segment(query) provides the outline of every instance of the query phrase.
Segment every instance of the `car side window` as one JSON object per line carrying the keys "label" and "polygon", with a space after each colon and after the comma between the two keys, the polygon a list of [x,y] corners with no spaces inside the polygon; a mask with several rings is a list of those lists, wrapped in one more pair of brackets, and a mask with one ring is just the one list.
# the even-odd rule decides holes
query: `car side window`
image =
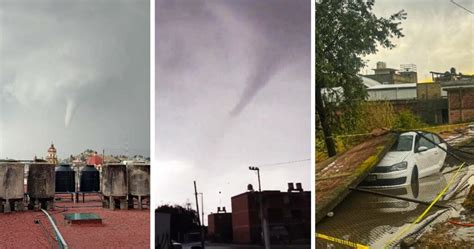
{"label": "car side window", "polygon": [[432,134],[426,133],[428,134],[423,134],[430,140],[428,141],[427,139],[427,145],[428,149],[434,148],[436,145],[432,143],[435,142]]}
{"label": "car side window", "polygon": [[420,136],[419,139],[417,148],[424,146],[428,148],[429,149],[433,148],[436,146],[431,142],[429,141],[425,138],[431,139],[429,140],[433,141],[433,136],[430,134],[426,134],[425,132],[424,136]]}

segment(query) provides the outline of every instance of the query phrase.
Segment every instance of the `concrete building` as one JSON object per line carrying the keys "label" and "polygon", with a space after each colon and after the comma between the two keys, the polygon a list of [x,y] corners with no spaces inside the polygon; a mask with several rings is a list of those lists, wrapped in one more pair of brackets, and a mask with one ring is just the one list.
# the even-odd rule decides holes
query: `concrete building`
{"label": "concrete building", "polygon": [[241,243],[246,244],[257,243],[261,243],[262,235],[261,237],[262,229],[260,215],[260,196],[262,199],[263,216],[267,219],[269,235],[272,244],[285,243],[309,243],[311,226],[311,196],[310,191],[303,191],[301,184],[297,183],[295,189],[293,183],[289,183],[288,192],[274,191],[268,191],[256,192],[252,190],[233,197],[232,198],[232,215],[233,237],[234,243]]}
{"label": "concrete building", "polygon": [[449,119],[449,123],[458,123],[474,121],[474,77],[471,76],[460,79],[443,82],[441,84],[442,90],[447,92],[448,100]]}
{"label": "concrete building", "polygon": [[448,122],[448,109],[447,96],[446,92],[441,91],[441,87],[440,83],[416,83],[394,84],[375,84],[372,79],[362,76],[360,76],[366,88],[368,95],[367,101],[389,101],[392,105],[395,111],[409,110],[419,116],[426,124],[442,124]]}
{"label": "concrete building", "polygon": [[384,62],[377,62],[375,70],[373,68],[374,74],[364,75],[366,77],[370,78],[379,82],[382,84],[396,84],[413,83],[417,83],[417,78],[416,65],[412,64],[401,65],[401,70],[391,68],[387,68],[386,63]]}
{"label": "concrete building", "polygon": [[406,83],[404,84],[381,84],[377,86],[374,86],[367,88],[368,100],[386,100],[390,101],[395,100],[409,100],[417,98],[417,83]]}
{"label": "concrete building", "polygon": [[447,96],[446,92],[441,91],[441,86],[439,82],[429,82],[427,83],[418,83],[416,88],[417,94],[417,99],[420,100],[430,100],[442,98]]}
{"label": "concrete building", "polygon": [[232,213],[227,213],[225,207],[218,207],[217,213],[213,213],[208,215],[208,238],[214,242],[232,242],[233,237],[232,218]]}

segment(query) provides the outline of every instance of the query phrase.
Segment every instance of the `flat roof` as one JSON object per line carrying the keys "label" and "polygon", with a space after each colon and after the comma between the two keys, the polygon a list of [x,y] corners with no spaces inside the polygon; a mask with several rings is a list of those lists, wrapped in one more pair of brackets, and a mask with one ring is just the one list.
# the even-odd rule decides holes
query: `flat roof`
{"label": "flat roof", "polygon": [[442,82],[440,82],[440,84],[443,90],[448,89],[468,88],[473,88],[474,86],[474,79],[463,79],[461,80],[457,80]]}
{"label": "flat roof", "polygon": [[417,83],[403,83],[401,84],[384,84],[373,86],[366,89],[369,90],[375,90],[392,89],[409,88],[415,88],[417,87]]}

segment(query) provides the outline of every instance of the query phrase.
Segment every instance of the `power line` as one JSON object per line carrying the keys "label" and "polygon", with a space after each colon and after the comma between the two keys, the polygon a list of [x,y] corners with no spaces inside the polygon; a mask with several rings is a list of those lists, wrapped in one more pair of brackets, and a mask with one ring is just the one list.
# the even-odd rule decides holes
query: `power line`
{"label": "power line", "polygon": [[473,12],[470,10],[466,8],[460,4],[459,4],[455,2],[453,1],[455,0],[450,0],[450,2],[463,9],[472,14],[474,14],[474,12]]}
{"label": "power line", "polygon": [[308,158],[310,159],[305,159],[297,160],[282,162],[272,163],[256,165],[254,166],[259,167],[270,166],[281,165],[297,163],[302,162],[309,161],[312,159]]}

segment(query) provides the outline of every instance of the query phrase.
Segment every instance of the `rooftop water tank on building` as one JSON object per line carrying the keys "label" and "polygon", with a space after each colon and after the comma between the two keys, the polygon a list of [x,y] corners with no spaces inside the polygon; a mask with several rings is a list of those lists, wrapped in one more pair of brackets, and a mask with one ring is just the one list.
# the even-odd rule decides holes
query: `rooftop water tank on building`
{"label": "rooftop water tank on building", "polygon": [[75,173],[73,169],[71,169],[70,165],[66,164],[62,164],[56,168],[55,172],[56,170],[55,191],[57,193],[62,193],[75,192],[76,190],[75,185],[76,187],[75,174]]}
{"label": "rooftop water tank on building", "polygon": [[13,161],[0,161],[0,199],[6,200],[15,199],[22,199],[24,194],[24,169],[23,165],[17,162]]}
{"label": "rooftop water tank on building", "polygon": [[98,170],[92,165],[87,165],[82,169],[80,179],[80,192],[96,192],[100,191],[100,174]]}
{"label": "rooftop water tank on building", "polygon": [[30,198],[39,199],[54,198],[55,190],[55,165],[46,163],[34,163],[29,165],[29,169],[27,187],[27,192]]}
{"label": "rooftop water tank on building", "polygon": [[129,193],[134,196],[150,196],[150,165],[142,164],[134,164],[128,166]]}
{"label": "rooftop water tank on building", "polygon": [[104,196],[109,197],[125,197],[128,195],[127,174],[127,170],[126,165],[122,164],[107,164],[102,167],[102,192]]}
{"label": "rooftop water tank on building", "polygon": [[380,61],[376,63],[376,68],[379,69],[384,69],[388,66],[386,66],[386,62],[384,62]]}

